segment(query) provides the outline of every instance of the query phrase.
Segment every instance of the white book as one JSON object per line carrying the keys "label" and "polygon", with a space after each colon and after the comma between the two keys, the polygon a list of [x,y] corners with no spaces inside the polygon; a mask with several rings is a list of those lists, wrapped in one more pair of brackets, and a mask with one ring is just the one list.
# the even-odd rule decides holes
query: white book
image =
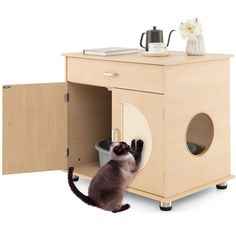
{"label": "white book", "polygon": [[137,53],[138,51],[138,49],[133,48],[129,48],[113,47],[108,47],[106,48],[101,48],[91,49],[87,49],[83,50],[83,54],[87,55],[91,55],[106,56],[116,55],[127,54]]}

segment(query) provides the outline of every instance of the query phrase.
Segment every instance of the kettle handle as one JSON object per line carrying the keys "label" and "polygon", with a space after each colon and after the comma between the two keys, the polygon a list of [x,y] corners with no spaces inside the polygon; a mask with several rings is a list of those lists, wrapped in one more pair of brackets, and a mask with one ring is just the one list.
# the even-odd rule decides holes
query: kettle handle
{"label": "kettle handle", "polygon": [[140,40],[140,46],[143,48],[145,48],[142,44],[144,34],[146,34],[146,32],[142,33]]}
{"label": "kettle handle", "polygon": [[176,30],[171,30],[169,34],[168,39],[166,46],[167,47],[168,47],[170,40],[171,34]]}

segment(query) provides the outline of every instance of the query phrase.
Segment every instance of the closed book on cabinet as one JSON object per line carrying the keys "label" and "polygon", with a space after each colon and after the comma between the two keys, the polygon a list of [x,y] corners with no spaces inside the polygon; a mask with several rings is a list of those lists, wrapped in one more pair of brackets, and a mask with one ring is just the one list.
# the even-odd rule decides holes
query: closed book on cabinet
{"label": "closed book on cabinet", "polygon": [[113,47],[108,47],[106,48],[101,48],[91,49],[87,49],[83,50],[83,54],[88,55],[107,56],[118,55],[124,54],[128,54],[137,53],[138,51],[138,49],[132,48]]}

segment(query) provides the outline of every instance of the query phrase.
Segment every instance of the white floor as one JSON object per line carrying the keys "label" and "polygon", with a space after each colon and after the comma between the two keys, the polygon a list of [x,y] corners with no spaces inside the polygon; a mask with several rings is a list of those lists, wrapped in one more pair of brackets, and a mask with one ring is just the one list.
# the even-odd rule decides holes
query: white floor
{"label": "white floor", "polygon": [[[58,171],[0,176],[0,187],[1,191],[0,198],[0,235],[8,236],[17,235],[31,236],[56,235],[108,235],[112,236],[121,235],[182,235],[219,235],[236,235],[235,219],[236,213],[236,205],[235,201],[236,193],[236,180],[229,181],[228,189],[224,191],[216,190],[214,187],[178,201],[174,202],[172,212],[163,212],[159,210],[158,202],[135,195],[127,193],[123,202],[131,203],[131,208],[124,212],[116,214],[106,212],[96,208],[88,206],[75,197],[68,186],[66,173]],[[77,185],[82,192],[86,193],[89,181],[85,180],[80,180]]]}

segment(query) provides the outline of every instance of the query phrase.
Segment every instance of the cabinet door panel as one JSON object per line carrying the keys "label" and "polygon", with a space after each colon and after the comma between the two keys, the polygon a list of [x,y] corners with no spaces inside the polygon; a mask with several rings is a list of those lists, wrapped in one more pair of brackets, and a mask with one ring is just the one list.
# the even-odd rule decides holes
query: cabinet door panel
{"label": "cabinet door panel", "polygon": [[163,169],[163,101],[163,95],[154,94],[141,92],[117,89],[112,89],[112,127],[114,130],[118,130],[119,135],[116,134],[117,141],[122,140],[130,144],[132,139],[142,139],[144,142],[144,147],[142,155],[141,167],[129,187],[159,195],[163,195],[163,178],[164,174]]}
{"label": "cabinet door panel", "polygon": [[9,87],[4,86],[3,93],[3,174],[17,173],[63,169],[67,168],[67,161],[64,155],[65,148],[67,147],[67,103],[64,102],[64,95],[66,91],[66,83],[56,83],[54,84],[43,84],[21,85],[13,85]]}
{"label": "cabinet door panel", "polygon": [[103,139],[110,138],[111,130],[111,92],[105,88],[85,85],[73,83],[68,82],[68,91],[70,95],[70,100],[68,104],[68,145],[69,149],[68,166],[78,166],[89,163],[96,162],[98,158],[97,150],[95,149],[95,145],[98,141]]}

